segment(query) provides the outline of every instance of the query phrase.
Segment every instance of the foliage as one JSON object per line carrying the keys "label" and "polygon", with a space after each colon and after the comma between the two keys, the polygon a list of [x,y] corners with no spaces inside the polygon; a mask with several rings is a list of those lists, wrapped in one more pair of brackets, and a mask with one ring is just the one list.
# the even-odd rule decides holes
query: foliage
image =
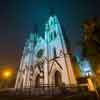
{"label": "foliage", "polygon": [[83,23],[83,27],[82,42],[82,46],[83,56],[87,57],[90,61],[94,69],[95,70],[97,66],[98,64],[99,66],[100,60],[99,62],[100,56],[100,19],[98,18],[92,18],[90,19],[85,21],[84,25]]}

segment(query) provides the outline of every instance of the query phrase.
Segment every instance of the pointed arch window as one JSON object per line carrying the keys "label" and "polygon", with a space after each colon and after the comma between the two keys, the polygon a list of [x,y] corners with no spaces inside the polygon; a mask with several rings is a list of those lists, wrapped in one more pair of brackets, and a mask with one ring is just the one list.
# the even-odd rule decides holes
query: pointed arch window
{"label": "pointed arch window", "polygon": [[54,58],[56,58],[57,57],[56,50],[55,46],[53,50],[54,54]]}
{"label": "pointed arch window", "polygon": [[53,32],[51,32],[50,37],[50,41],[54,40],[55,39],[57,35],[55,31]]}
{"label": "pointed arch window", "polygon": [[55,30],[54,32],[54,38],[56,38],[56,35],[57,37]]}
{"label": "pointed arch window", "polygon": [[51,32],[51,40],[53,40],[53,34]]}
{"label": "pointed arch window", "polygon": [[40,87],[40,75],[37,75],[36,79],[35,83],[36,81],[35,86],[36,88]]}

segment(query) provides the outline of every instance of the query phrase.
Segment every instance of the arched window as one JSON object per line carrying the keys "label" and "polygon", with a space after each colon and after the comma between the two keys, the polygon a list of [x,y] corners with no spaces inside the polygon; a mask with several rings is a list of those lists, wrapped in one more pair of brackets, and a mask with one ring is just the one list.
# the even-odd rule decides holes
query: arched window
{"label": "arched window", "polygon": [[49,34],[50,38],[49,36],[51,42],[53,40],[57,37],[55,36],[57,36],[55,31],[54,31]]}
{"label": "arched window", "polygon": [[57,37],[55,30],[54,32],[54,38],[56,38],[56,35]]}
{"label": "arched window", "polygon": [[53,34],[51,32],[51,40],[53,40]]}
{"label": "arched window", "polygon": [[56,52],[56,48],[53,49],[54,57],[55,59],[57,55]]}
{"label": "arched window", "polygon": [[35,86],[36,88],[40,87],[40,75],[37,75],[36,78],[35,82]]}

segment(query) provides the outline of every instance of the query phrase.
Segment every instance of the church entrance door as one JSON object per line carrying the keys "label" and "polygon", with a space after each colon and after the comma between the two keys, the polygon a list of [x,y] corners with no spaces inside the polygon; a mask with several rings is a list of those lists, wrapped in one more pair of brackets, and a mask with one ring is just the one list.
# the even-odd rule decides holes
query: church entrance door
{"label": "church entrance door", "polygon": [[61,86],[62,84],[61,75],[59,71],[56,71],[55,74],[55,86]]}
{"label": "church entrance door", "polygon": [[35,87],[37,88],[40,87],[40,75],[37,75],[35,83]]}

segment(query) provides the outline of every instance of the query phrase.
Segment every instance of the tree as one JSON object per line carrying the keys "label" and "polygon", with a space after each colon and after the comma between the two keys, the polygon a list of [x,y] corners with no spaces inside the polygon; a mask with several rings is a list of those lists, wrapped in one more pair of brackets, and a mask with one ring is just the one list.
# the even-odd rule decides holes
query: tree
{"label": "tree", "polygon": [[97,67],[100,67],[100,18],[95,17],[97,18],[92,18],[88,20],[85,21],[83,25],[82,41],[82,50],[83,56],[87,57],[89,59],[92,66],[95,72],[97,72],[95,71],[99,68]]}

